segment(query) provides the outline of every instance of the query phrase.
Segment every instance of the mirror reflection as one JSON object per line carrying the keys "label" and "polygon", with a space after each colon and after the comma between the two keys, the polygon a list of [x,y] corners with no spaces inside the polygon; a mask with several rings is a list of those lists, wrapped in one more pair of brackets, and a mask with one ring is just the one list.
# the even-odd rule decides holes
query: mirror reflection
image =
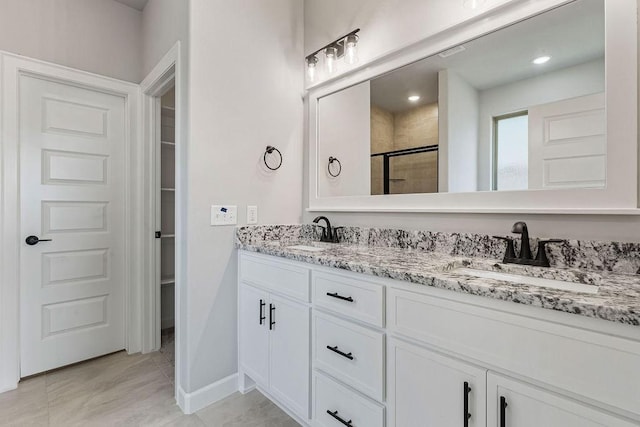
{"label": "mirror reflection", "polygon": [[[382,76],[321,98],[318,107],[318,191],[320,197],[420,193],[524,190],[578,187],[603,187],[606,180],[606,164],[604,0],[579,0],[450,49]],[[334,178],[336,163],[328,164],[329,156],[339,160],[342,170]]]}

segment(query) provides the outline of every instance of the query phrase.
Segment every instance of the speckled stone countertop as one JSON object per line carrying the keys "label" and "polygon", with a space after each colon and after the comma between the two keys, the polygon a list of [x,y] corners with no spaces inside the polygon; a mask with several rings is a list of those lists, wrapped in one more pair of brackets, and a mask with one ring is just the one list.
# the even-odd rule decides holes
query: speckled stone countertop
{"label": "speckled stone countertop", "polygon": [[[236,245],[240,249],[284,258],[297,261],[428,286],[544,308],[636,326],[640,326],[640,275],[633,273],[620,273],[603,268],[599,270],[570,267],[545,268],[503,264],[490,252],[481,256],[458,253],[452,254],[450,250],[427,250],[423,248],[401,247],[385,242],[374,245],[357,243],[347,237],[346,243],[334,244],[317,242],[317,231],[311,226],[263,226],[259,227],[238,227]],[[468,268],[580,283],[598,287],[597,293],[587,293],[514,283],[500,280],[470,276],[459,272],[458,268]],[[290,247],[297,245],[314,246],[323,250],[314,252]],[[482,236],[470,238],[477,241]]]}

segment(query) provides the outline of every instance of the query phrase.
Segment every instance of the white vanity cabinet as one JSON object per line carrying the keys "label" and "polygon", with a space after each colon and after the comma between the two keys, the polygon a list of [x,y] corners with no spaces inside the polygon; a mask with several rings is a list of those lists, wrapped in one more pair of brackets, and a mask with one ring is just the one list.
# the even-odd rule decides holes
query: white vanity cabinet
{"label": "white vanity cabinet", "polygon": [[457,426],[462,427],[484,427],[486,423],[486,369],[435,353],[424,348],[395,338],[390,338],[388,345],[388,395],[389,427]]}
{"label": "white vanity cabinet", "polygon": [[538,388],[505,376],[489,372],[487,378],[488,410],[487,424],[491,426],[510,427],[538,427],[543,426],[574,427],[637,427],[640,423],[632,423],[568,399],[558,394]]}
{"label": "white vanity cabinet", "polygon": [[632,326],[397,281],[240,251],[239,291],[240,373],[253,379],[263,391],[296,416],[303,425],[369,427],[623,427],[640,426],[640,328]]}
{"label": "white vanity cabinet", "polygon": [[[243,375],[247,375],[263,390],[304,421],[310,419],[310,321],[309,290],[309,270],[288,263],[249,254],[240,255],[239,314],[239,368]],[[264,270],[262,275],[259,270]]]}

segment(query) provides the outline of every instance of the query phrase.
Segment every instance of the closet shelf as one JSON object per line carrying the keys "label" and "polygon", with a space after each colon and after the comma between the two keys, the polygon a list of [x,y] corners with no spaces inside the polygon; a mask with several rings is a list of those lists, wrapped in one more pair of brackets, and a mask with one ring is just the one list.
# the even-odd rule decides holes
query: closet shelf
{"label": "closet shelf", "polygon": [[161,235],[161,238],[164,239],[166,238],[169,239],[175,238],[175,234],[168,234],[164,235]]}
{"label": "closet shelf", "polygon": [[163,187],[162,186],[161,191],[171,192],[175,192],[175,188]]}
{"label": "closet shelf", "polygon": [[161,141],[161,144],[169,147],[175,147],[175,142],[165,141]]}

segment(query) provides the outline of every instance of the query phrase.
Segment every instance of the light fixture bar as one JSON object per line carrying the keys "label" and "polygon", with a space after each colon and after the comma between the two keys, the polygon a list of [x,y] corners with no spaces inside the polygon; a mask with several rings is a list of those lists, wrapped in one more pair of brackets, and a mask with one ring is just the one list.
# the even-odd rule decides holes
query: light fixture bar
{"label": "light fixture bar", "polygon": [[318,54],[322,51],[329,47],[336,47],[338,52],[338,58],[344,54],[344,41],[350,36],[355,35],[361,30],[358,28],[343,36],[338,38],[330,43],[329,43],[321,48],[306,56],[306,60],[309,61]]}

